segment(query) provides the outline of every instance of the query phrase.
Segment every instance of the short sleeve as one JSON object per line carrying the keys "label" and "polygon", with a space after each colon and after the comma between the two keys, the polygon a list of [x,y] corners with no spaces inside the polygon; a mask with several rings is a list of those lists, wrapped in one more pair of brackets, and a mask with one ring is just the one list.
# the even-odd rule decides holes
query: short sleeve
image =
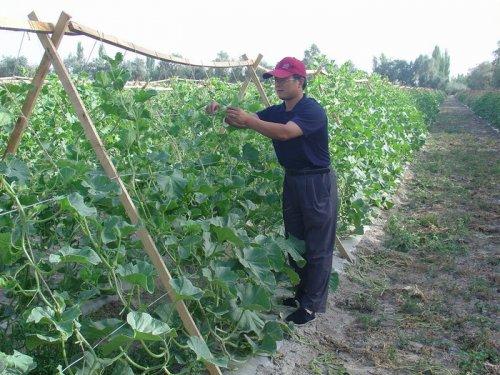
{"label": "short sleeve", "polygon": [[298,125],[301,129],[305,137],[323,129],[327,126],[327,119],[326,114],[323,108],[319,104],[315,103],[300,109],[294,116],[290,121],[291,121]]}
{"label": "short sleeve", "polygon": [[259,111],[256,113],[260,120],[266,121],[270,121],[271,119],[272,114],[274,110],[273,106],[269,106],[271,107],[268,107],[263,110]]}

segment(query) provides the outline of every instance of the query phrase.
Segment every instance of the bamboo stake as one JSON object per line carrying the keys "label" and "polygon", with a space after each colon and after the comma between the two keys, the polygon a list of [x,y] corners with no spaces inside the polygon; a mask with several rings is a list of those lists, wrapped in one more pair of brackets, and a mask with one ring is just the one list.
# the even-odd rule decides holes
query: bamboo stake
{"label": "bamboo stake", "polygon": [[[56,72],[60,80],[72,103],[78,118],[84,129],[86,137],[90,141],[95,153],[107,175],[111,179],[116,181],[121,190],[120,199],[131,221],[135,225],[141,225],[141,228],[136,232],[158,272],[162,283],[172,301],[176,299],[175,293],[170,284],[172,277],[159,252],[149,232],[141,223],[140,216],[123,182],[118,174],[114,165],[109,157],[93,123],[76,89],[62,60],[50,39],[45,34],[37,34],[46,51],[50,56]],[[184,325],[189,334],[203,339],[192,317],[183,301],[175,301],[175,306]],[[205,364],[210,374],[221,375],[219,367],[213,364],[206,362]],[[38,21],[34,12],[29,15],[31,20]]]}
{"label": "bamboo stake", "polygon": [[[38,96],[41,90],[42,86],[51,64],[50,55],[46,52],[45,52],[34,77],[31,83],[33,87],[29,92],[22,107],[21,114],[17,120],[14,128],[10,136],[3,158],[5,158],[7,154],[15,154],[19,145],[22,135],[26,129],[28,120],[31,114]],[[52,42],[55,48],[57,49],[64,34],[64,32],[71,17],[67,13],[62,12],[52,34]]]}

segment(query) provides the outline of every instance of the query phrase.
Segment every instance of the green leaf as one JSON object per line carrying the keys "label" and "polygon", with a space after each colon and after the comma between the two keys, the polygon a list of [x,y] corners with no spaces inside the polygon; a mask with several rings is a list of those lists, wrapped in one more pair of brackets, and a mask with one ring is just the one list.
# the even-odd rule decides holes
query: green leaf
{"label": "green leaf", "polygon": [[[9,114],[5,112],[0,112],[0,128],[3,127],[12,125],[13,120]],[[6,129],[2,130],[5,131],[5,130]]]}
{"label": "green leaf", "polygon": [[69,246],[64,246],[57,253],[49,255],[49,261],[52,263],[77,263],[87,265],[95,265],[100,264],[101,260],[97,253],[89,247],[85,247],[81,249],[76,249]]}
{"label": "green leaf", "polygon": [[238,276],[236,272],[232,271],[230,267],[220,266],[215,266],[213,267],[214,275],[214,279],[217,280],[221,281],[229,285],[234,283],[234,282],[238,280]]}
{"label": "green leaf", "polygon": [[21,375],[29,373],[32,370],[36,368],[36,364],[33,359],[33,358],[29,356],[14,350],[13,354],[9,355],[2,352],[0,352],[0,375]]}
{"label": "green leaf", "polygon": [[53,310],[51,308],[47,307],[40,307],[40,306],[32,309],[29,315],[26,320],[28,324],[29,323],[31,322],[38,323],[40,322],[45,323],[50,323],[54,322],[54,318],[55,314]]}
{"label": "green leaf", "polygon": [[118,266],[116,271],[118,275],[120,275],[122,279],[132,284],[137,285],[141,287],[147,291],[152,294],[154,292],[155,284],[154,282],[155,270],[153,266],[150,263],[138,260],[136,264],[132,264],[128,263],[123,266],[122,265]]}
{"label": "green leaf", "polygon": [[38,347],[43,345],[43,346],[56,343],[60,341],[60,337],[58,336],[53,336],[37,334],[27,334],[26,337],[26,346],[28,350],[32,350]]}
{"label": "green leaf", "polygon": [[269,263],[266,252],[261,249],[257,248],[243,248],[243,256],[237,252],[238,261],[253,274],[256,278],[259,283],[271,289],[275,288],[276,282]]}
{"label": "green leaf", "polygon": [[288,267],[284,267],[282,271],[287,275],[292,285],[295,286],[299,284],[300,282],[300,277],[292,268]]}
{"label": "green leaf", "polygon": [[110,319],[105,319],[97,321],[85,322],[82,326],[82,332],[87,340],[96,340],[105,336],[113,332],[116,328],[122,324],[122,320],[114,318],[108,318]]}
{"label": "green leaf", "polygon": [[305,253],[305,242],[294,237],[290,235],[287,239],[280,237],[276,238],[275,240],[279,247],[289,255],[296,262],[299,267],[303,267],[306,263],[306,260],[300,255]]}
{"label": "green leaf", "polygon": [[90,195],[99,197],[112,196],[120,194],[121,190],[118,184],[105,175],[95,175],[90,178],[82,182],[82,186],[87,187]]}
{"label": "green leaf", "polygon": [[154,341],[159,341],[163,339],[163,336],[170,332],[171,328],[165,323],[152,317],[146,313],[141,313],[132,311],[127,314],[127,321],[130,326],[134,332],[134,338],[141,340]]}
{"label": "green leaf", "polygon": [[56,321],[54,325],[56,329],[60,332],[64,341],[71,337],[73,333],[73,326],[75,323],[77,327],[81,326],[77,320],[81,313],[80,306],[76,305],[65,310],[62,315],[60,320]]}
{"label": "green leaf", "polygon": [[251,162],[255,162],[259,160],[259,151],[249,143],[246,143],[243,147],[242,152],[242,158]]}
{"label": "green leaf", "polygon": [[244,310],[238,307],[234,307],[234,302],[231,302],[232,309],[231,310],[231,318],[237,323],[237,327],[243,332],[250,332],[252,331],[259,335],[261,332],[265,324],[263,320],[258,316],[256,312],[249,310]]}
{"label": "green leaf", "polygon": [[283,271],[285,267],[285,259],[284,252],[276,242],[273,238],[269,237],[262,236],[258,236],[253,240],[259,244],[262,249],[268,254],[268,258],[270,266],[272,267],[274,271],[279,272]]}
{"label": "green leaf", "polygon": [[210,257],[214,252],[216,248],[216,244],[212,243],[211,241],[211,237],[210,232],[203,232],[202,239],[203,237],[203,250],[205,254],[206,257]]}
{"label": "green leaf", "polygon": [[22,253],[21,250],[17,252],[13,250],[15,249],[11,245],[12,236],[11,233],[0,233],[0,264],[10,265],[14,263],[22,257]]}
{"label": "green leaf", "polygon": [[119,132],[120,136],[120,144],[123,148],[127,149],[131,147],[138,138],[138,132],[134,130],[136,129],[132,129],[126,128],[128,129],[123,129]]}
{"label": "green leaf", "polygon": [[128,223],[119,216],[109,216],[104,223],[104,227],[101,233],[101,237],[102,241],[106,244],[116,241],[123,236],[127,236],[135,232],[136,228],[135,226]]}
{"label": "green leaf", "polygon": [[266,311],[271,309],[271,303],[269,293],[263,288],[255,285],[249,284],[244,285],[238,285],[237,289],[239,298],[241,302],[240,306],[242,309],[258,311]]}
{"label": "green leaf", "polygon": [[199,337],[195,336],[190,336],[186,344],[195,352],[197,356],[197,360],[201,360],[217,365],[217,366],[227,368],[228,362],[228,358],[224,357],[220,358],[215,358],[208,347],[204,340]]}
{"label": "green leaf", "polygon": [[339,274],[335,271],[333,271],[330,276],[329,285],[329,289],[331,292],[335,292],[338,289],[339,285]]}
{"label": "green leaf", "polygon": [[203,291],[197,287],[194,286],[189,279],[183,276],[178,277],[170,279],[170,284],[179,299],[190,299],[199,300],[203,295]]}
{"label": "green leaf", "polygon": [[181,172],[175,170],[172,175],[157,175],[157,182],[161,190],[168,198],[173,199],[179,198],[182,196],[187,185],[187,180],[182,176]]}
{"label": "green leaf", "polygon": [[113,336],[108,339],[108,342],[102,345],[102,351],[103,355],[109,355],[115,351],[115,350],[119,350],[120,346],[124,346],[134,341],[134,332],[128,328],[122,328],[116,332]]}
{"label": "green leaf", "polygon": [[134,93],[133,97],[135,102],[138,103],[142,103],[147,101],[158,94],[156,90],[146,90],[142,89],[140,90],[135,90]]}
{"label": "green leaf", "polygon": [[99,358],[94,354],[88,351],[85,351],[84,354],[83,364],[76,370],[76,375],[90,375],[101,374],[106,367],[110,365],[113,361],[113,359]]}
{"label": "green leaf", "polygon": [[62,207],[66,209],[74,210],[80,215],[84,217],[97,216],[97,211],[95,207],[90,207],[85,204],[83,198],[79,193],[76,192],[71,194],[61,201]]}
{"label": "green leaf", "polygon": [[23,185],[26,183],[30,176],[29,170],[26,164],[22,161],[11,155],[10,155],[4,160],[0,161],[0,173],[11,179],[16,180]]}
{"label": "green leaf", "polygon": [[56,319],[54,311],[48,307],[37,307],[33,308],[25,322],[29,323],[32,322],[36,324],[41,323],[49,324],[55,327],[61,334],[62,339],[65,341],[73,334],[73,324],[80,324],[75,320],[81,315],[81,311],[78,305],[75,305],[65,310],[62,315],[60,319]]}
{"label": "green leaf", "polygon": [[223,227],[212,225],[210,227],[212,232],[216,235],[218,242],[223,243],[226,241],[233,243],[234,245],[242,247],[244,244],[243,242],[236,233],[234,229],[229,227]]}
{"label": "green leaf", "polygon": [[112,372],[111,375],[134,375],[134,373],[133,371],[127,363],[118,361],[114,367]]}
{"label": "green leaf", "polygon": [[62,179],[62,183],[65,184],[66,184],[71,181],[76,174],[76,170],[70,167],[64,167],[59,170],[60,175]]}

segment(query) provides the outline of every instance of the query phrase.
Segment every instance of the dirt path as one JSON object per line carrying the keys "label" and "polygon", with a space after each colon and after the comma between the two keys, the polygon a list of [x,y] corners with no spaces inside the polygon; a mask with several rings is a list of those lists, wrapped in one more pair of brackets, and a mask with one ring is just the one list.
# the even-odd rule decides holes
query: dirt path
{"label": "dirt path", "polygon": [[443,104],[438,120],[432,127],[426,145],[415,157],[396,196],[397,203],[391,210],[382,213],[358,247],[358,262],[342,275],[340,289],[329,298],[329,311],[307,326],[297,329],[297,336],[286,342],[270,366],[259,366],[257,373],[261,375],[299,374],[500,374],[499,360],[498,307],[500,228],[500,135],[452,97]]}

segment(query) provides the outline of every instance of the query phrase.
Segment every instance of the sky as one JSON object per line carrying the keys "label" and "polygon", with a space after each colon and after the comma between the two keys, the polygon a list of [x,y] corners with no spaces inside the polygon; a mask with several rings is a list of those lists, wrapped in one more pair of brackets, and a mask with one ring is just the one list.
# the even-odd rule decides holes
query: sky
{"label": "sky", "polygon": [[[287,1],[256,0],[252,1],[220,0],[142,1],[70,0],[0,0],[1,8],[0,16],[20,20],[27,19],[27,14],[34,10],[40,20],[55,23],[61,11],[69,13],[74,21],[140,45],[166,53],[178,53],[187,58],[199,61],[210,61],[222,50],[235,58],[245,53],[251,58],[262,52],[265,62],[273,65],[284,56],[303,57],[304,50],[315,43],[324,54],[339,63],[351,60],[355,66],[366,71],[371,71],[373,57],[382,54],[394,59],[413,60],[421,54],[431,55],[435,44],[448,51],[451,58],[451,75],[464,74],[483,61],[491,61],[500,37],[500,0],[370,0],[329,1],[325,0]],[[0,56],[25,55],[33,65],[40,60],[43,51],[36,35],[0,30]],[[64,57],[75,51],[77,42],[82,41],[86,58],[92,60],[98,52],[94,40],[85,37],[65,36],[59,50]],[[106,51],[114,54],[116,49],[107,46]],[[126,52],[126,58],[134,58],[133,52]]]}

